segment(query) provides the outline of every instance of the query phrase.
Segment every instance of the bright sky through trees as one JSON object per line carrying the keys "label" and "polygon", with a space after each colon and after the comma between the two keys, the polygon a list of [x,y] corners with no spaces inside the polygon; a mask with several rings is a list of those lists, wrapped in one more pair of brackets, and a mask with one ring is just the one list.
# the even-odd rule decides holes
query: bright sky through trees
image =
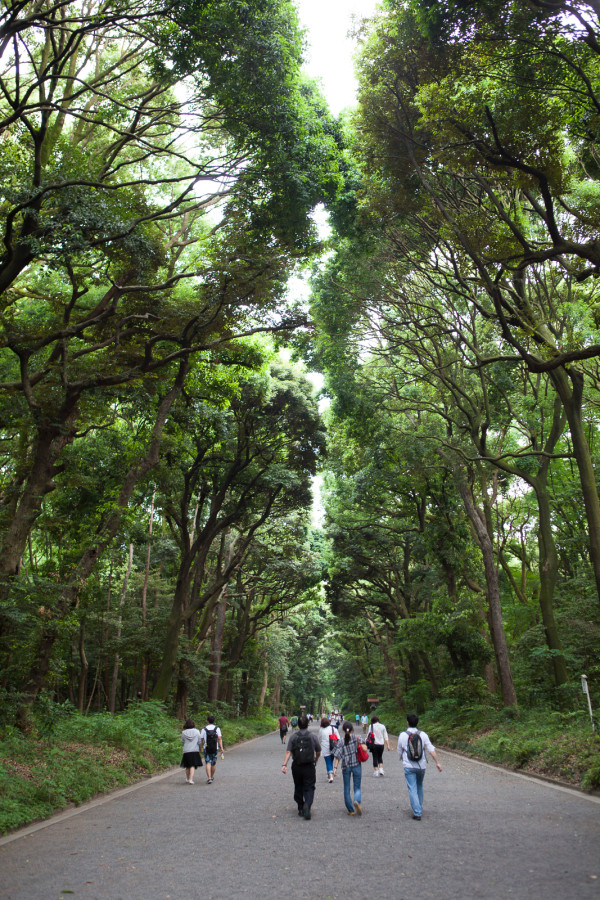
{"label": "bright sky through trees", "polygon": [[373,14],[376,7],[376,0],[296,0],[301,26],[307,30],[307,47],[305,68],[311,76],[321,80],[324,93],[334,114],[355,103],[356,83],[353,70],[353,54],[357,43],[348,35],[355,21]]}

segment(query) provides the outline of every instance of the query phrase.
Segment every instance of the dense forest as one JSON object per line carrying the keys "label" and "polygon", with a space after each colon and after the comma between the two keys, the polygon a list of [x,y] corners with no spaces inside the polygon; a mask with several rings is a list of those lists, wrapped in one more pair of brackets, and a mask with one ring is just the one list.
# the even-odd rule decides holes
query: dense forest
{"label": "dense forest", "polygon": [[[470,710],[475,724],[490,710],[562,716],[591,731],[580,675],[587,675],[593,708],[600,702],[600,505],[598,486],[600,387],[600,8],[597,2],[381,0],[378,14],[358,25],[358,103],[336,118],[302,67],[304,38],[289,0],[85,0],[3,0],[0,27],[0,411],[0,692],[3,727],[29,730],[39,710],[74,708],[81,714],[120,713],[133,701],[160,701],[179,718],[202,706],[241,716],[260,709],[365,710],[368,697],[439,718]],[[299,275],[310,281],[307,303],[291,287]],[[316,515],[312,488],[319,474],[324,516]],[[326,237],[314,225],[318,206],[330,216]],[[315,371],[325,379],[318,395],[309,377]]]}

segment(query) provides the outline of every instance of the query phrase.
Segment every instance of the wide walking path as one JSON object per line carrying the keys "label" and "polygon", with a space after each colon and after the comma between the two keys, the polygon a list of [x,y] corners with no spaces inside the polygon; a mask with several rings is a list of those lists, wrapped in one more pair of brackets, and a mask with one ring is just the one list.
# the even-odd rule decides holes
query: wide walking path
{"label": "wide walking path", "polygon": [[413,900],[464,900],[511,897],[536,900],[600,898],[600,801],[439,751],[443,773],[430,764],[425,780],[424,816],[420,822],[412,819],[402,769],[395,752],[385,753],[385,778],[373,778],[370,762],[363,766],[363,817],[348,817],[344,809],[341,778],[328,785],[323,760],[319,761],[316,797],[311,822],[297,817],[291,775],[283,776],[280,768],[284,750],[276,733],[234,747],[218,765],[214,784],[205,785],[204,769],[197,773],[195,786],[187,785],[180,770],[52,819],[51,824],[0,840],[0,897],[12,900],[273,900],[315,898],[319,900]]}

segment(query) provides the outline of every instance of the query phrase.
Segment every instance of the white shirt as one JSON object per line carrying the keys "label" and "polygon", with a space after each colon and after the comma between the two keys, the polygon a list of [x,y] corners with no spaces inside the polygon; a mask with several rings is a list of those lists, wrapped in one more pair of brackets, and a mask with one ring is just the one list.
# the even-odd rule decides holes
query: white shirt
{"label": "white shirt", "polygon": [[[425,750],[430,752],[435,751],[435,747],[431,742],[427,733],[415,727],[410,727],[399,736],[398,745],[398,755],[403,764],[404,768],[410,770],[420,769],[425,770],[427,763]],[[407,752],[408,741],[407,732],[415,733],[419,731],[423,745],[424,751],[421,760],[417,761],[409,760]]]}
{"label": "white shirt", "polygon": [[369,732],[373,731],[375,738],[375,743],[378,745],[382,745],[389,740],[387,730],[385,726],[381,722],[377,722],[369,727]]}
{"label": "white shirt", "polygon": [[339,741],[340,737],[339,733],[335,726],[320,727],[319,739],[321,744],[321,756],[330,756],[332,752],[329,745],[329,738],[331,734],[337,735]]}
{"label": "white shirt", "polygon": [[216,729],[217,738],[221,738],[221,731],[219,727],[214,725],[208,725],[203,728],[200,734],[200,738],[205,744],[207,736],[207,729],[211,731]]}

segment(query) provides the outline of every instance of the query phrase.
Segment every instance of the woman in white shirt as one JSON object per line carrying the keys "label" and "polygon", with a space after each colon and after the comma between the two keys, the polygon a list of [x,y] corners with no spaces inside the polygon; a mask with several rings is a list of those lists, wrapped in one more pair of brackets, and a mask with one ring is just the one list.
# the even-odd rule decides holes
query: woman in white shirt
{"label": "woman in white shirt", "polygon": [[333,737],[335,742],[339,741],[340,737],[337,728],[331,724],[328,718],[324,716],[321,720],[320,725],[319,739],[321,744],[321,755],[324,759],[326,766],[327,775],[329,784],[333,782],[333,762],[332,749],[330,746],[330,737]]}
{"label": "woman in white shirt", "polygon": [[183,745],[183,753],[180,766],[186,770],[186,782],[189,784],[194,784],[194,775],[196,768],[202,767],[202,759],[200,753],[200,731],[196,728],[193,720],[189,717],[185,722],[181,737],[181,741]]}
{"label": "woman in white shirt", "polygon": [[371,724],[369,732],[373,732],[375,742],[372,748],[373,763],[374,771],[374,777],[380,776],[384,776],[383,757],[384,746],[387,745],[387,750],[390,751],[389,739],[386,727],[380,721],[378,715],[373,715],[371,719]]}

